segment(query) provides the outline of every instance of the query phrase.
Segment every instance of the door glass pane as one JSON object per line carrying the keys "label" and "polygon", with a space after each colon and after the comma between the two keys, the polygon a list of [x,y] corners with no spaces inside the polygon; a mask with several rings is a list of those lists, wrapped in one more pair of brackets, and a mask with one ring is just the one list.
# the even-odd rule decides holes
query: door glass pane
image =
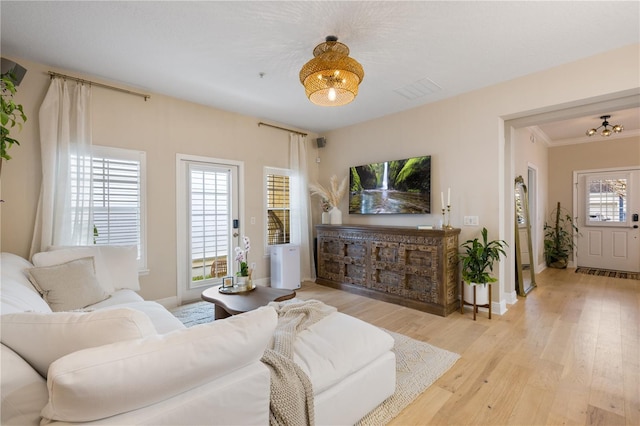
{"label": "door glass pane", "polygon": [[627,223],[627,209],[628,201],[627,192],[628,178],[624,177],[591,177],[587,179],[586,191],[587,189],[587,200],[588,217],[587,224],[594,225]]}
{"label": "door glass pane", "polygon": [[204,280],[217,279],[226,276],[229,269],[229,259],[228,252],[230,229],[229,231],[230,215],[230,174],[229,170],[210,167],[194,166],[190,168],[190,223],[191,283],[197,285],[204,284]]}

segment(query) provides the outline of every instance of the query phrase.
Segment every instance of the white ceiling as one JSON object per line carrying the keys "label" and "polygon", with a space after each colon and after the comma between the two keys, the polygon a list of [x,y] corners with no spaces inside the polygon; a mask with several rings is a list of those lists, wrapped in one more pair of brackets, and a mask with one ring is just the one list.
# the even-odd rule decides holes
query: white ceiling
{"label": "white ceiling", "polygon": [[[19,57],[69,71],[70,74],[92,75],[143,92],[159,93],[319,133],[390,114],[631,44],[640,43],[640,1],[539,1],[485,2],[473,1],[0,2],[2,56]],[[365,73],[358,97],[350,105],[333,108],[315,106],[307,100],[297,75],[303,64],[312,58],[312,49],[331,34],[350,47],[352,56],[363,65]],[[579,123],[572,121],[540,127],[550,140],[572,140],[583,136],[587,128],[598,126],[598,115],[611,113],[613,122],[619,118],[627,131],[640,128],[637,110],[613,113],[606,111]],[[412,100],[399,94],[399,89],[426,84],[431,91]]]}

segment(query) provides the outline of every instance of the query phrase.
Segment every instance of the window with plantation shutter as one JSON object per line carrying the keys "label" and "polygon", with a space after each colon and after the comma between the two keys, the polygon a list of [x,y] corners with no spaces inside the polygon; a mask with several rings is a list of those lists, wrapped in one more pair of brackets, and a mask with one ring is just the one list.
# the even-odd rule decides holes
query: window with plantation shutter
{"label": "window with plantation shutter", "polygon": [[92,182],[94,242],[98,245],[136,245],[138,249],[138,259],[140,269],[146,269],[146,257],[144,243],[144,202],[145,152],[94,146],[92,166]]}
{"label": "window with plantation shutter", "polygon": [[267,245],[286,244],[291,242],[291,223],[290,188],[290,171],[285,169],[266,168],[265,170],[267,210],[266,208],[267,220]]}

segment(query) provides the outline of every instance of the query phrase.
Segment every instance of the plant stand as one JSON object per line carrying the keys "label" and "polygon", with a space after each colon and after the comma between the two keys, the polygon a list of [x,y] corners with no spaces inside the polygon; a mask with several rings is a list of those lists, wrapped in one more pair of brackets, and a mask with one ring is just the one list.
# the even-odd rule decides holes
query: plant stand
{"label": "plant stand", "polygon": [[[488,304],[478,305],[476,303],[476,285],[473,286],[473,303],[470,303],[464,300],[463,291],[462,287],[460,291],[461,299],[460,310],[461,314],[464,314],[464,307],[465,305],[473,307],[473,319],[475,322],[479,307],[488,308],[488,318],[491,319],[492,310],[491,305],[492,284],[487,282],[488,288]],[[461,281],[461,285],[464,286],[465,285],[464,281]]]}

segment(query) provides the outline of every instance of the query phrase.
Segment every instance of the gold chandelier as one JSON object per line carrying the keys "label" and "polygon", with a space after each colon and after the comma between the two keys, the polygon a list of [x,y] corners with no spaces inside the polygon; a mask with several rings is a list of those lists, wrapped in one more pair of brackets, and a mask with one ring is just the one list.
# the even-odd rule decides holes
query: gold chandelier
{"label": "gold chandelier", "polygon": [[618,124],[611,126],[608,120],[611,116],[609,115],[604,115],[599,118],[603,120],[602,125],[596,128],[589,129],[586,133],[587,136],[592,136],[596,134],[600,128],[604,127],[604,129],[600,132],[601,136],[608,137],[613,133],[621,133],[623,130],[623,126]]}
{"label": "gold chandelier", "polygon": [[302,67],[299,76],[301,82],[305,88],[306,95],[312,103],[322,106],[344,106],[354,100],[358,93],[358,87],[364,76],[363,67],[354,59],[349,57],[349,49],[345,44],[338,42],[337,36],[327,36],[326,41],[316,46],[313,51],[314,57]]}

